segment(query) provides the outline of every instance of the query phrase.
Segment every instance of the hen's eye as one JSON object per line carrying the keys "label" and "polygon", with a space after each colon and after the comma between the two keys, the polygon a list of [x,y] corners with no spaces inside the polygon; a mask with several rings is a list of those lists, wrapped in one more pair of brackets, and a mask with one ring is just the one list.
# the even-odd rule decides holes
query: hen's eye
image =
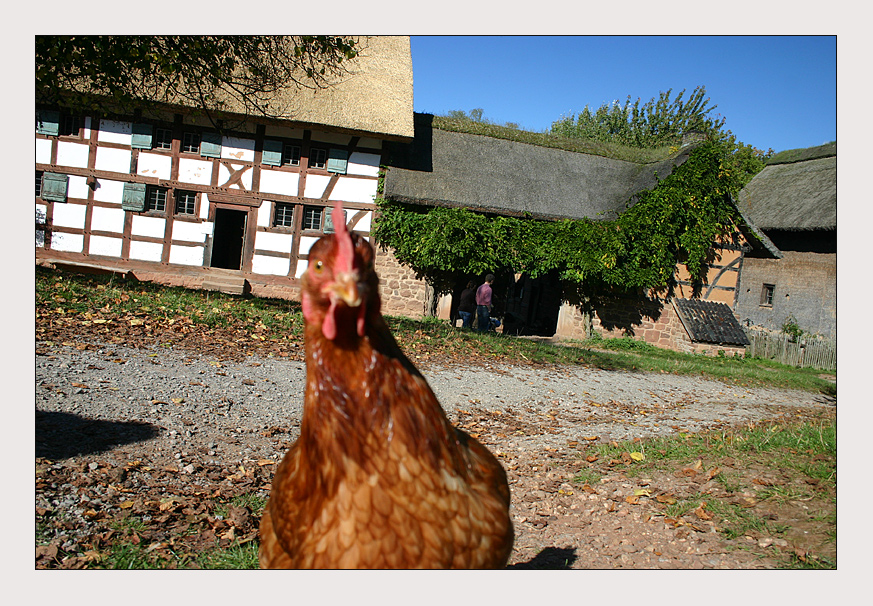
{"label": "hen's eye", "polygon": [[324,268],[324,262],[320,260],[317,260],[313,266],[314,271],[318,273],[320,273]]}

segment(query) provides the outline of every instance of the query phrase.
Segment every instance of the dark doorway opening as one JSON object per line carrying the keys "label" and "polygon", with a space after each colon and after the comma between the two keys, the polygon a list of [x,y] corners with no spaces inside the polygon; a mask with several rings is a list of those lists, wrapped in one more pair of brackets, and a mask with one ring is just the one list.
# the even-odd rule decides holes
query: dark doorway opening
{"label": "dark doorway opening", "polygon": [[215,223],[212,247],[211,267],[235,270],[241,269],[242,254],[244,244],[247,212],[222,208],[216,208]]}

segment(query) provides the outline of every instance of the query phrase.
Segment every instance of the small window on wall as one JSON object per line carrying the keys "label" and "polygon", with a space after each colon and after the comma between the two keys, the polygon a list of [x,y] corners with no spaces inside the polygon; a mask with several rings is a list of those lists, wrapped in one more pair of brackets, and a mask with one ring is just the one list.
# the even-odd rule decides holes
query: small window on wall
{"label": "small window on wall", "polygon": [[155,186],[147,186],[146,191],[146,210],[156,212],[166,212],[167,194],[168,189]]}
{"label": "small window on wall", "polygon": [[35,189],[35,196],[40,198],[42,191],[42,185],[43,171],[36,171]]}
{"label": "small window on wall", "polygon": [[772,307],[774,298],[775,289],[775,285],[769,284],[764,284],[762,289],[760,305]]}
{"label": "small window on wall", "polygon": [[278,227],[293,227],[293,213],[294,205],[286,203],[277,203],[275,205],[275,213],[273,226]]}
{"label": "small window on wall", "polygon": [[156,128],[154,138],[154,149],[164,149],[169,150],[172,146],[172,132],[170,129],[160,128]]}
{"label": "small window on wall", "polygon": [[300,166],[300,161],[301,151],[300,146],[295,145],[285,144],[283,148],[282,163],[293,166]]}
{"label": "small window on wall", "polygon": [[189,153],[199,153],[200,149],[200,136],[198,133],[186,132],[183,136],[181,151]]}
{"label": "small window on wall", "polygon": [[323,169],[326,167],[327,155],[327,151],[323,149],[314,148],[310,150],[309,167],[312,168]]}
{"label": "small window on wall", "polygon": [[67,114],[62,114],[59,130],[59,135],[66,136],[79,136],[80,132],[80,128],[82,125],[82,120],[80,116]]}
{"label": "small window on wall", "polygon": [[175,213],[185,215],[194,215],[195,213],[197,196],[196,192],[191,191],[175,190]]}
{"label": "small window on wall", "polygon": [[304,206],[303,212],[302,225],[302,230],[310,230],[321,231],[324,209],[320,207]]}

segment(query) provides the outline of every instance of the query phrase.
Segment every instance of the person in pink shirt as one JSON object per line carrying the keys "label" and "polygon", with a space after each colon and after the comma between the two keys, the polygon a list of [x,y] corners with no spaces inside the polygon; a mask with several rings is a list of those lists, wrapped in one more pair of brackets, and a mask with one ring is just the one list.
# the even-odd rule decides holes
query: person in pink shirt
{"label": "person in pink shirt", "polygon": [[494,275],[489,273],[485,278],[485,282],[476,290],[477,317],[478,323],[478,331],[483,332],[487,331],[491,328],[490,312],[492,308],[492,289],[491,285],[494,279]]}

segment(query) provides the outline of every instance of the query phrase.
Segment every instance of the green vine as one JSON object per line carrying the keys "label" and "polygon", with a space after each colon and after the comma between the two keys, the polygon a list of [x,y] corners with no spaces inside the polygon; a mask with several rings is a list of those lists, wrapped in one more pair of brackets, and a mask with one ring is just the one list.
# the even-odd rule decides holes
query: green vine
{"label": "green vine", "polygon": [[440,293],[451,292],[459,276],[502,271],[527,272],[534,277],[556,270],[562,278],[564,299],[576,302],[613,291],[630,291],[669,286],[678,263],[684,263],[692,277],[703,281],[715,242],[734,233],[738,217],[731,198],[763,163],[755,159],[749,148],[737,147],[732,137],[721,137],[704,143],[654,189],[640,193],[637,201],[613,221],[569,220],[550,221],[483,214],[464,208],[426,207],[380,199],[380,217],[376,223],[375,238],[384,246],[390,246],[400,262],[409,266]]}

